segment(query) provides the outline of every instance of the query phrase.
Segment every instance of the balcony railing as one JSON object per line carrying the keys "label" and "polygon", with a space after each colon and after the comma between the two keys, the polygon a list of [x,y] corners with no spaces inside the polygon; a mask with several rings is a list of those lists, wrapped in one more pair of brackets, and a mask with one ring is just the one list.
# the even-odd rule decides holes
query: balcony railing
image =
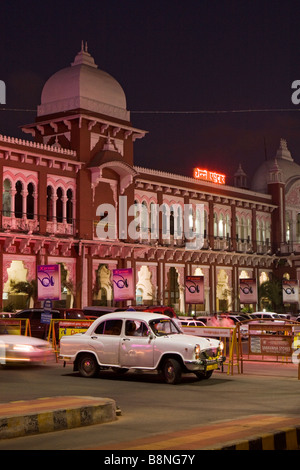
{"label": "balcony railing", "polygon": [[[9,211],[1,211],[1,230],[8,232],[18,232],[39,234],[41,230],[41,221],[45,221],[46,217],[35,214],[22,213]],[[55,235],[75,235],[75,219],[70,220],[65,218],[58,217],[46,221],[45,227],[44,231],[48,234]]]}
{"label": "balcony railing", "polygon": [[15,231],[36,233],[39,232],[39,217],[36,215],[15,213],[11,211],[2,211],[1,224],[1,229],[5,231]]}

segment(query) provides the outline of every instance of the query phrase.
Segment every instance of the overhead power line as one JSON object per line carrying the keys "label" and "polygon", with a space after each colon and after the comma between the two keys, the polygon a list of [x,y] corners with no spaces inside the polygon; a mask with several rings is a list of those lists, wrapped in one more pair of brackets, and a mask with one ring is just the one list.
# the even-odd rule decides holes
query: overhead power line
{"label": "overhead power line", "polygon": [[[135,114],[223,114],[246,113],[274,112],[299,112],[300,108],[277,108],[275,109],[247,109],[225,110],[134,110],[129,112]],[[0,111],[19,112],[36,112],[36,109],[11,108],[1,107]]]}
{"label": "overhead power line", "polygon": [[171,110],[165,111],[154,110],[132,111],[130,113],[141,114],[213,114],[246,113],[271,112],[299,112],[300,108],[292,108],[288,109],[282,108],[277,109],[249,109],[227,110],[194,110],[180,111],[176,110],[172,111]]}

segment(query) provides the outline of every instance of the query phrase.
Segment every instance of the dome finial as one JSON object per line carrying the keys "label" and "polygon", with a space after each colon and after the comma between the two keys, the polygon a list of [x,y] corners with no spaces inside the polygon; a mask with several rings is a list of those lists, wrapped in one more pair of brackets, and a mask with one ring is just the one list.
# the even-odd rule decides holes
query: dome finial
{"label": "dome finial", "polygon": [[86,65],[90,66],[94,68],[97,68],[97,64],[96,66],[94,59],[88,52],[87,40],[84,45],[84,41],[82,39],[81,44],[81,49],[76,56],[73,63],[71,63],[72,66],[79,65]]}
{"label": "dome finial", "polygon": [[288,151],[287,142],[285,139],[281,138],[280,140],[280,144],[276,154],[276,159],[283,159],[291,161],[293,161],[293,159],[289,150]]}

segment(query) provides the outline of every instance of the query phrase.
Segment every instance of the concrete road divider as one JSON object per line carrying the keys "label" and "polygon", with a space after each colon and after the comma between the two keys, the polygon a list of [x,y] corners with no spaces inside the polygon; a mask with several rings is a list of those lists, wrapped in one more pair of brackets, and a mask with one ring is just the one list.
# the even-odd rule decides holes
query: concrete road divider
{"label": "concrete road divider", "polygon": [[0,439],[19,437],[41,433],[69,429],[82,426],[104,423],[116,420],[120,413],[114,400],[107,398],[73,396],[61,396],[57,397],[49,397],[26,401],[19,401],[0,404]]}

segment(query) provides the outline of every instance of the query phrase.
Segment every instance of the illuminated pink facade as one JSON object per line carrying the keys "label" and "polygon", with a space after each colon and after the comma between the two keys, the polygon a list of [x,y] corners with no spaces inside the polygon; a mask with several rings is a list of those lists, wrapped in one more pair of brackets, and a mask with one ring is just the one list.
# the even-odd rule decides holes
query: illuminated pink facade
{"label": "illuminated pink facade", "polygon": [[[281,160],[288,161],[286,144],[281,140],[279,153],[271,166],[264,170],[265,178],[261,188],[245,189],[245,176],[241,169],[237,172],[235,187],[225,184],[225,176],[220,174],[218,180],[189,177],[134,166],[134,142],[145,136],[146,131],[134,127],[131,122],[124,91],[114,78],[99,69],[86,49],[82,48],[70,66],[54,74],[45,84],[35,123],[23,125],[23,130],[34,140],[22,140],[0,135],[0,161],[2,188],[1,247],[0,261],[3,274],[1,284],[3,294],[2,307],[15,299],[10,290],[10,281],[36,279],[36,265],[62,263],[69,283],[65,296],[74,299],[77,307],[101,303],[109,305],[113,303],[111,273],[114,268],[133,268],[136,286],[136,299],[128,303],[171,304],[182,313],[187,310],[184,297],[185,275],[204,275],[205,302],[204,311],[209,312],[225,309],[239,310],[239,278],[244,277],[266,280],[274,270],[281,276],[287,272],[291,278],[298,278],[297,250],[300,252],[300,231],[297,227],[300,179],[289,180],[280,166]],[[186,203],[194,208],[200,204],[204,207],[204,242],[202,248],[186,249],[186,235],[177,229]],[[125,238],[120,229],[120,196],[125,197],[129,208],[141,203],[149,215],[147,223],[141,219],[139,228],[141,236],[134,240],[128,233]],[[102,204],[109,204],[116,209],[116,220],[107,227],[111,236],[99,238],[100,216],[96,209]],[[161,213],[157,236],[153,237],[150,215],[152,205],[169,207],[167,214]],[[196,230],[197,222],[193,208],[189,217],[190,228]],[[172,218],[167,233],[162,230],[164,216]],[[127,216],[128,227],[136,217],[136,213]]]}

